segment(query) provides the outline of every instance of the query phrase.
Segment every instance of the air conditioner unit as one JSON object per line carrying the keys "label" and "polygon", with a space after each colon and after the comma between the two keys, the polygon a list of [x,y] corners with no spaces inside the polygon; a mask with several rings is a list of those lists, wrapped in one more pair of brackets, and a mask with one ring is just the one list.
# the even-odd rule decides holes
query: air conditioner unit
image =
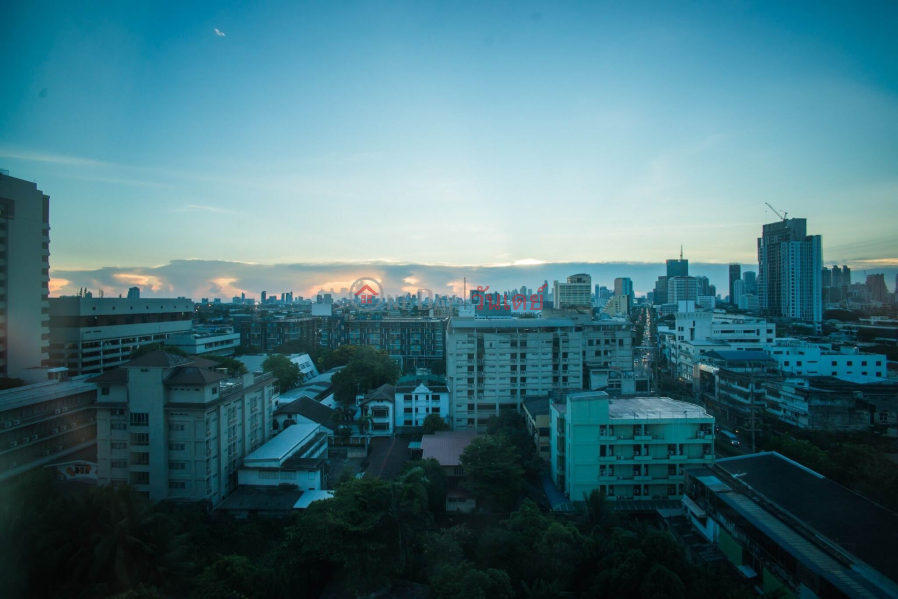
{"label": "air conditioner unit", "polygon": [[81,437],[80,439],[79,437],[79,442],[82,443],[86,441],[85,437]]}
{"label": "air conditioner unit", "polygon": [[697,436],[697,438],[704,438],[705,436],[705,432],[703,431],[698,431]]}
{"label": "air conditioner unit", "polygon": [[50,454],[50,450],[45,450],[43,453],[44,456],[46,456]]}
{"label": "air conditioner unit", "polygon": [[12,448],[17,447],[18,443],[17,441],[14,441],[10,443],[10,447]]}
{"label": "air conditioner unit", "polygon": [[13,423],[13,424],[17,426],[22,422],[19,420],[14,420]]}
{"label": "air conditioner unit", "polygon": [[63,407],[62,410],[62,412],[67,412],[68,408],[67,407]]}
{"label": "air conditioner unit", "polygon": [[619,480],[623,480],[623,477],[621,476],[617,476],[616,479]]}
{"label": "air conditioner unit", "polygon": [[68,430],[67,429],[67,425],[66,427],[65,425],[60,427],[62,431]]}
{"label": "air conditioner unit", "polygon": [[9,428],[13,426],[13,425],[12,421],[7,421],[3,424],[5,428]]}
{"label": "air conditioner unit", "polygon": [[617,460],[623,460],[625,456],[619,455],[617,456]]}
{"label": "air conditioner unit", "polygon": [[38,435],[34,435],[30,437],[31,441],[36,441],[38,439]]}
{"label": "air conditioner unit", "polygon": [[52,430],[53,434],[55,434],[59,432],[59,428],[55,428]]}
{"label": "air conditioner unit", "polygon": [[60,414],[62,410],[57,408],[54,413],[56,414]]}

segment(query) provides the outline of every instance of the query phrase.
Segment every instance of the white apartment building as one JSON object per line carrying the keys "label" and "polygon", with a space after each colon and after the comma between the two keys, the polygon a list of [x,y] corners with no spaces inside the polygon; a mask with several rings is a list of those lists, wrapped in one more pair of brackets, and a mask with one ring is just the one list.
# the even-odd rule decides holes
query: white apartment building
{"label": "white apartment building", "polygon": [[77,380],[49,380],[0,392],[0,483],[28,471],[59,460],[63,457],[92,448],[96,442],[95,404],[97,392],[96,385],[81,378]]}
{"label": "white apartment building", "polygon": [[818,322],[822,320],[823,309],[822,286],[821,281],[823,264],[822,255],[822,238],[818,235],[811,235],[804,240],[785,243],[781,245],[781,272],[786,273],[782,278],[782,307],[783,315],[797,320]]}
{"label": "white apartment building", "polygon": [[50,299],[50,360],[52,365],[67,367],[72,374],[97,374],[123,364],[129,360],[131,352],[141,345],[164,342],[169,335],[187,333],[192,327],[194,304],[191,299],[145,299],[62,297]]}
{"label": "white apartment building", "polygon": [[319,424],[297,423],[289,427],[244,458],[242,466],[238,468],[238,486],[275,487],[283,485],[294,485],[301,491],[323,490],[326,480],[323,471],[327,456],[328,436]]}
{"label": "white apartment building", "polygon": [[694,367],[699,363],[703,354],[713,351],[739,351],[757,349],[776,341],[775,325],[761,318],[742,315],[728,314],[722,311],[697,311],[692,302],[682,302],[676,315],[675,328],[675,339],[671,340],[669,351],[669,357],[673,374],[681,381],[689,382],[693,380]]}
{"label": "white apartment building", "polygon": [[845,347],[835,350],[828,344],[821,344],[795,339],[779,339],[773,343],[764,345],[761,349],[777,362],[778,367],[781,371],[806,376],[830,376],[842,378],[864,377],[887,378],[887,357],[882,354],[861,353],[856,347]]}
{"label": "white apartment building", "polygon": [[98,480],[100,484],[130,484],[153,500],[208,501],[214,508],[237,486],[237,471],[245,457],[272,437],[272,417],[278,396],[277,382],[270,373],[248,373],[234,379],[213,369],[217,364],[202,358],[186,358],[159,351],[143,355],[119,368],[90,379],[98,388],[96,409]]}
{"label": "white apartment building", "polygon": [[450,414],[450,395],[449,388],[444,378],[436,375],[407,375],[399,379],[395,387],[395,428],[423,426],[424,419],[430,414],[437,414],[448,421]]}
{"label": "white apartment building", "polygon": [[632,296],[626,295],[614,295],[608,300],[603,309],[603,312],[611,316],[628,316],[631,308]]}
{"label": "white apartment building", "polygon": [[562,401],[551,403],[550,445],[551,455],[550,463],[552,480],[572,502],[581,502],[596,488],[612,501],[631,500],[678,499],[683,495],[683,471],[685,467],[714,463],[714,419],[700,406],[663,397],[611,399],[606,393],[593,391],[564,394]]}
{"label": "white apartment building", "polygon": [[32,183],[0,173],[0,376],[16,377],[26,368],[45,366],[49,364],[48,346],[50,337],[48,309],[49,286],[49,198]]}
{"label": "white apartment building", "polygon": [[567,277],[567,283],[560,283],[554,280],[554,308],[558,309],[576,307],[590,307],[592,304],[592,287],[591,276],[587,274],[582,273]]}
{"label": "white apartment building", "polygon": [[217,355],[223,356],[232,355],[240,343],[240,333],[235,331],[232,326],[218,326],[214,327],[196,327],[186,332],[170,334],[164,341],[165,347],[174,347],[184,352],[190,356]]}
{"label": "white apartment building", "polygon": [[489,417],[502,409],[521,409],[522,402],[535,397],[544,397],[557,389],[605,389],[613,393],[634,393],[633,364],[633,326],[625,319],[593,320],[572,315],[568,318],[531,318],[495,319],[454,318],[450,320],[447,336],[447,381],[450,392],[450,423],[453,428],[482,428]]}
{"label": "white apartment building", "polygon": [[695,301],[698,296],[698,286],[696,278],[687,276],[668,277],[668,303],[677,303],[681,301]]}

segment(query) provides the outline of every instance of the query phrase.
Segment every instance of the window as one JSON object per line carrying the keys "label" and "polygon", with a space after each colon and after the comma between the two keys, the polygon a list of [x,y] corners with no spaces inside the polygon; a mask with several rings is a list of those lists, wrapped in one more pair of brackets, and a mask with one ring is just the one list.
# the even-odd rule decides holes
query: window
{"label": "window", "polygon": [[169,425],[169,430],[172,431],[185,431],[187,427],[183,424],[177,424],[173,423]]}
{"label": "window", "polygon": [[169,462],[169,469],[172,470],[186,470],[186,463],[184,462]]}
{"label": "window", "polygon": [[186,489],[186,481],[169,481],[169,490],[182,490]]}
{"label": "window", "polygon": [[110,388],[108,387],[101,387],[101,395],[106,396],[110,395]]}
{"label": "window", "polygon": [[136,413],[132,412],[130,415],[130,422],[131,426],[148,426],[148,413]]}
{"label": "window", "polygon": [[150,479],[149,472],[131,472],[131,484],[140,484],[145,485],[150,483]]}
{"label": "window", "polygon": [[132,445],[149,445],[149,433],[130,433],[130,440]]}
{"label": "window", "polygon": [[148,452],[132,452],[131,455],[131,461],[130,459],[132,465],[149,465],[150,460]]}
{"label": "window", "polygon": [[111,468],[127,468],[128,466],[128,462],[124,460],[112,460],[111,463]]}
{"label": "window", "polygon": [[111,449],[115,450],[116,449],[127,449],[128,446],[127,443],[121,442],[112,442],[111,445]]}
{"label": "window", "polygon": [[278,477],[278,472],[273,470],[263,470],[259,472],[259,478],[262,480],[276,480]]}
{"label": "window", "polygon": [[186,445],[182,443],[170,443],[169,446],[169,450],[172,451],[182,451],[186,449]]}
{"label": "window", "polygon": [[128,427],[126,423],[122,422],[112,422],[111,425],[111,430],[127,430]]}

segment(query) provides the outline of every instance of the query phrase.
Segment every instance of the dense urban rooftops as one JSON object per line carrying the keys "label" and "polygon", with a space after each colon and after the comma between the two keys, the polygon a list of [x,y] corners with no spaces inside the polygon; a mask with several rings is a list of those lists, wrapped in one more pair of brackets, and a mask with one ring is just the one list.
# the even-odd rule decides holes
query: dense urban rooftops
{"label": "dense urban rooftops", "polygon": [[16,388],[0,391],[0,411],[31,404],[37,403],[88,391],[95,390],[96,386],[93,381],[83,378],[63,381],[52,380]]}

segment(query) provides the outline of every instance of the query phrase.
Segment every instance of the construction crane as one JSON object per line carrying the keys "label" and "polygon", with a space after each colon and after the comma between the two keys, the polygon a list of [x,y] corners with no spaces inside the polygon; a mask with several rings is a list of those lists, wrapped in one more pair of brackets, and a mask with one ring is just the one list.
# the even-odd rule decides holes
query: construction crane
{"label": "construction crane", "polygon": [[785,213],[781,214],[769,203],[765,202],[766,205],[780,218],[784,221],[787,220],[788,212],[783,212]]}

